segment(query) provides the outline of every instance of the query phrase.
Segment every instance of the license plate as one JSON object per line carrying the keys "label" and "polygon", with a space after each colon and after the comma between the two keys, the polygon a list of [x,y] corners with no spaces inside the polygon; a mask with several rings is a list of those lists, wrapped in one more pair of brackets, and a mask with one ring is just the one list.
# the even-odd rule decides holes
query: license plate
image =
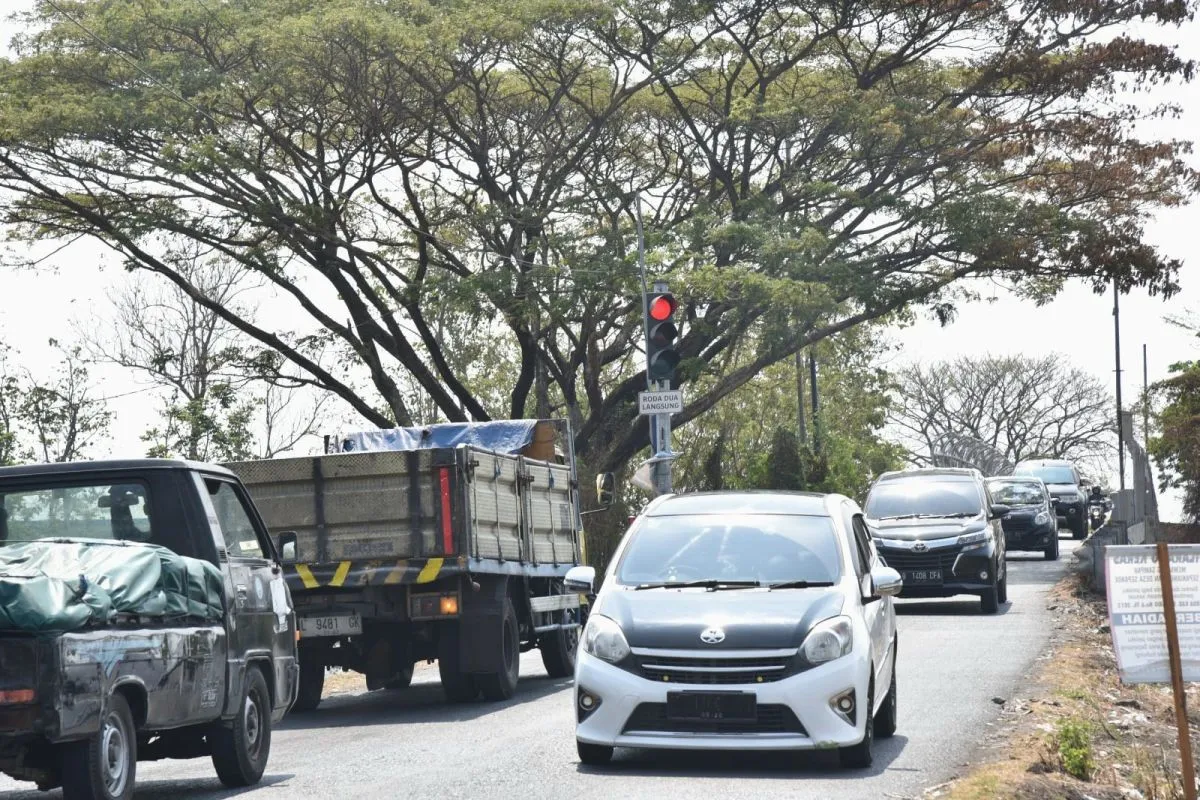
{"label": "license plate", "polygon": [[755,721],[757,717],[757,699],[755,694],[749,693],[670,692],[667,697],[667,716],[669,720],[708,721]]}
{"label": "license plate", "polygon": [[361,617],[356,613],[331,615],[305,616],[299,618],[299,627],[301,635],[311,637],[356,635],[362,633],[362,626]]}
{"label": "license plate", "polygon": [[902,576],[904,583],[909,584],[939,584],[943,582],[942,571],[940,570],[929,570],[905,571]]}

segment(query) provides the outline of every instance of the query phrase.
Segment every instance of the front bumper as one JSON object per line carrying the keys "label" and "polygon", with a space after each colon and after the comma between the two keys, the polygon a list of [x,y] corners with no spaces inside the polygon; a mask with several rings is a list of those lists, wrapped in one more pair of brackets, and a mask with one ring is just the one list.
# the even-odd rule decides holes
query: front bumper
{"label": "front bumper", "polygon": [[[928,549],[920,554],[909,547],[889,546],[887,539],[876,539],[880,554],[888,565],[900,572],[905,581],[899,598],[930,598],[949,597],[960,594],[981,594],[992,587],[998,569],[996,544],[990,542],[984,547],[965,549],[956,542],[947,545],[927,544]],[[912,575],[939,569],[942,576],[941,582],[918,583],[911,580]]]}
{"label": "front bumper", "polygon": [[1058,525],[1052,522],[1041,526],[1037,526],[1015,531],[1005,530],[1006,544],[1009,550],[1042,550],[1050,546],[1058,536]]}
{"label": "front bumper", "polygon": [[[839,659],[772,683],[711,686],[691,684],[664,684],[650,680],[585,653],[579,649],[573,698],[576,708],[576,739],[587,744],[618,747],[664,749],[800,750],[827,749],[858,744],[863,739],[870,668],[866,655],[856,650]],[[731,691],[755,693],[761,719],[770,719],[768,726],[779,730],[743,730],[735,732],[692,732],[660,729],[670,725],[647,724],[667,701],[668,691]],[[855,724],[848,723],[829,703],[848,690],[855,690]],[[580,691],[601,699],[599,705],[582,719],[579,708]]]}

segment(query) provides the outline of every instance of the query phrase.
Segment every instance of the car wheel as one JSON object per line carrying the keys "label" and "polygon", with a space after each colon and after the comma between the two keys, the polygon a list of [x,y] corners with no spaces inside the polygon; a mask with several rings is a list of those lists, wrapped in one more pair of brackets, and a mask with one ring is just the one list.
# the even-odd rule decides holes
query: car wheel
{"label": "car wheel", "polygon": [[998,612],[999,608],[999,604],[998,587],[994,582],[993,585],[982,593],[981,598],[981,611],[985,614],[994,614]]}
{"label": "car wheel", "polygon": [[898,714],[897,687],[897,664],[894,658],[891,680],[887,695],[874,721],[874,735],[879,738],[889,738],[895,734],[897,728]]}
{"label": "car wheel", "polygon": [[476,675],[475,680],[485,699],[491,701],[509,700],[515,693],[519,678],[520,648],[520,638],[519,625],[515,609],[510,598],[506,598],[503,607],[501,638],[501,651],[498,655],[502,659],[497,669],[491,672]]}
{"label": "car wheel", "polygon": [[602,766],[607,764],[611,761],[614,751],[614,747],[585,743],[577,740],[577,752],[581,763],[590,766]]}
{"label": "car wheel", "polygon": [[108,707],[99,732],[85,740],[64,745],[61,751],[62,763],[61,777],[64,800],[128,800],[133,797],[137,759],[137,735],[130,708],[124,696],[118,693],[110,697]]}
{"label": "car wheel", "polygon": [[863,739],[858,744],[848,747],[843,747],[838,749],[839,762],[843,768],[862,769],[869,768],[873,762],[872,748],[874,739],[875,727],[874,715],[870,712],[873,707],[873,683],[868,692],[866,721]]}
{"label": "car wheel", "polygon": [[997,587],[997,598],[999,604],[1008,603],[1007,592],[1007,569],[1005,568],[1004,573],[1004,577],[999,580]]}
{"label": "car wheel", "polygon": [[1052,535],[1052,542],[1045,548],[1044,553],[1045,560],[1058,560],[1060,553],[1060,547],[1057,529]]}
{"label": "car wheel", "polygon": [[460,640],[458,622],[448,623],[441,631],[438,644],[438,666],[441,685],[446,699],[452,703],[461,703],[473,701],[480,695],[474,676],[463,672],[461,668],[459,645]]}
{"label": "car wheel", "polygon": [[1073,538],[1078,539],[1084,539],[1087,537],[1089,529],[1089,521],[1082,514],[1079,519],[1074,522],[1071,527]]}
{"label": "car wheel", "polygon": [[245,676],[242,698],[237,714],[230,727],[216,726],[209,738],[212,748],[212,761],[222,785],[233,788],[251,786],[258,783],[263,775],[270,751],[272,708],[267,684],[262,672],[256,667],[248,667]]}

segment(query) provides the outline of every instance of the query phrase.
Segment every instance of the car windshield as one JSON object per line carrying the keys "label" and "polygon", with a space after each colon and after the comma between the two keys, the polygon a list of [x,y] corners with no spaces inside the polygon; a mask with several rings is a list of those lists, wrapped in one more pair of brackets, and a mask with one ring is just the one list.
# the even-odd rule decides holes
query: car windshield
{"label": "car windshield", "polygon": [[1065,466],[1024,466],[1014,469],[1014,475],[1028,475],[1040,478],[1047,484],[1075,484],[1075,478],[1072,470]]}
{"label": "car windshield", "polygon": [[889,519],[909,517],[974,517],[981,513],[981,503],[975,483],[967,481],[942,481],[916,478],[886,481],[878,484],[871,490],[864,509],[866,516],[876,519]]}
{"label": "car windshield", "polygon": [[1012,506],[1035,505],[1044,503],[1046,499],[1040,486],[1036,484],[1021,482],[997,482],[989,485],[993,499],[998,503]]}
{"label": "car windshield", "polygon": [[681,515],[644,518],[625,549],[617,571],[617,582],[623,585],[665,584],[704,581],[768,584],[786,582],[833,583],[841,576],[837,536],[831,518],[818,516],[749,514],[733,515]]}
{"label": "car windshield", "polygon": [[152,539],[148,488],[140,483],[105,484],[44,487],[0,488],[0,546],[51,538],[121,539],[146,542]]}

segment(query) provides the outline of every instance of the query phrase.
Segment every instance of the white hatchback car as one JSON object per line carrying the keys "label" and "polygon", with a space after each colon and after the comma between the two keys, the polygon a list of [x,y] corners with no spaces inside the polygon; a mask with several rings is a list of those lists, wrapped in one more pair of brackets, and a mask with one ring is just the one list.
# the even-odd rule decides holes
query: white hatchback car
{"label": "white hatchback car", "polygon": [[[608,763],[615,747],[764,750],[837,749],[844,767],[870,767],[873,738],[893,735],[897,721],[895,665],[898,639],[892,598],[902,587],[901,575],[881,562],[857,504],[844,496],[801,493],[719,492],[664,496],[653,501],[625,534],[612,560],[581,637],[575,674],[576,737],[579,756],[584,764]],[[592,594],[595,569],[577,566],[566,575],[569,590]]]}

